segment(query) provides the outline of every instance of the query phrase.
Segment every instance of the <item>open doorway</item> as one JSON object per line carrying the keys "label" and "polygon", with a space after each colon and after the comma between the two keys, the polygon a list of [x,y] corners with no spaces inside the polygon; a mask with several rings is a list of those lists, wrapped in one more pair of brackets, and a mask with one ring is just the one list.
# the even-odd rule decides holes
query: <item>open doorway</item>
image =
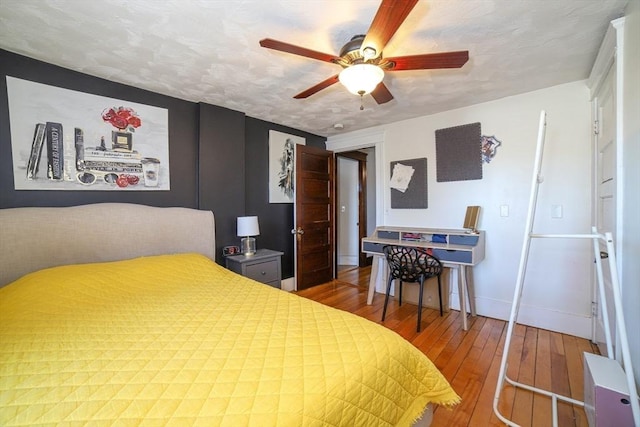
{"label": "open doorway", "polygon": [[366,266],[371,264],[372,259],[361,252],[360,243],[363,237],[371,234],[376,222],[375,151],[372,147],[355,151],[336,153],[336,206],[335,210],[336,226],[336,267],[335,272],[339,272]]}

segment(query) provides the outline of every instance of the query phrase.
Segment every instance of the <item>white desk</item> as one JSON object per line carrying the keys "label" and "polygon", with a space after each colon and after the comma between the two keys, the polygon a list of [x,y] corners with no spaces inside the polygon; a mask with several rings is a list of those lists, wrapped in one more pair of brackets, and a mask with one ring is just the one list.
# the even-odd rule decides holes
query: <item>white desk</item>
{"label": "white desk", "polygon": [[451,275],[452,285],[457,285],[459,293],[460,308],[464,330],[468,330],[467,313],[467,299],[469,303],[469,311],[472,316],[476,316],[475,299],[471,270],[469,268],[475,266],[484,259],[484,230],[472,234],[468,230],[450,229],[418,228],[384,226],[377,227],[372,235],[362,240],[362,251],[373,256],[373,262],[369,286],[367,303],[372,304],[376,286],[385,283],[387,275],[387,265],[383,252],[383,247],[387,245],[393,245],[409,247],[417,247],[429,249],[432,254],[442,262],[444,267],[451,268],[457,270],[457,274]]}

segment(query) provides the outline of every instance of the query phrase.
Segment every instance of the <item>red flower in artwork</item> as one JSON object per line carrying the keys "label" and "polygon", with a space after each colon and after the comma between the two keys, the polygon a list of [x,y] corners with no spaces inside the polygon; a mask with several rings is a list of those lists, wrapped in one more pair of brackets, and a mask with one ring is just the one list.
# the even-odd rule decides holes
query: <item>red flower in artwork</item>
{"label": "red flower in artwork", "polygon": [[117,108],[110,108],[103,110],[102,117],[104,121],[109,123],[120,130],[128,130],[133,132],[136,128],[140,127],[142,123],[136,112],[132,109],[121,106]]}

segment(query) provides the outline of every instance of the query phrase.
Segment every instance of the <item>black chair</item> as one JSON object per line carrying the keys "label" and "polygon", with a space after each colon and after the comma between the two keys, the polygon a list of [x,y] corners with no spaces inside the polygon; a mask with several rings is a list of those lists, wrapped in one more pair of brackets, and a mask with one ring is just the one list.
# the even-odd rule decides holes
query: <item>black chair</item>
{"label": "black chair", "polygon": [[419,283],[419,294],[418,311],[417,332],[420,332],[421,324],[422,305],[424,285],[424,281],[432,277],[437,277],[438,283],[438,292],[440,308],[440,315],[443,315],[441,283],[440,277],[443,269],[441,262],[433,256],[428,254],[421,249],[408,247],[387,245],[382,248],[387,261],[389,270],[389,275],[382,317],[382,321],[384,321],[391,287],[393,280],[398,279],[399,283],[398,289],[399,305],[402,305],[402,286],[403,282],[415,282]]}

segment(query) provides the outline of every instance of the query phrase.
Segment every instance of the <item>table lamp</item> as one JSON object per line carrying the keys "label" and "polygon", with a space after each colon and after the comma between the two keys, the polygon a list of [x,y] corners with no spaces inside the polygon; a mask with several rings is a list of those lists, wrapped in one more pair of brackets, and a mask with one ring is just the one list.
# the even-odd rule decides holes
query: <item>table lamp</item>
{"label": "table lamp", "polygon": [[242,237],[241,242],[241,250],[244,255],[253,255],[256,251],[256,242],[254,237],[260,234],[259,230],[258,217],[256,216],[237,217],[237,236]]}

